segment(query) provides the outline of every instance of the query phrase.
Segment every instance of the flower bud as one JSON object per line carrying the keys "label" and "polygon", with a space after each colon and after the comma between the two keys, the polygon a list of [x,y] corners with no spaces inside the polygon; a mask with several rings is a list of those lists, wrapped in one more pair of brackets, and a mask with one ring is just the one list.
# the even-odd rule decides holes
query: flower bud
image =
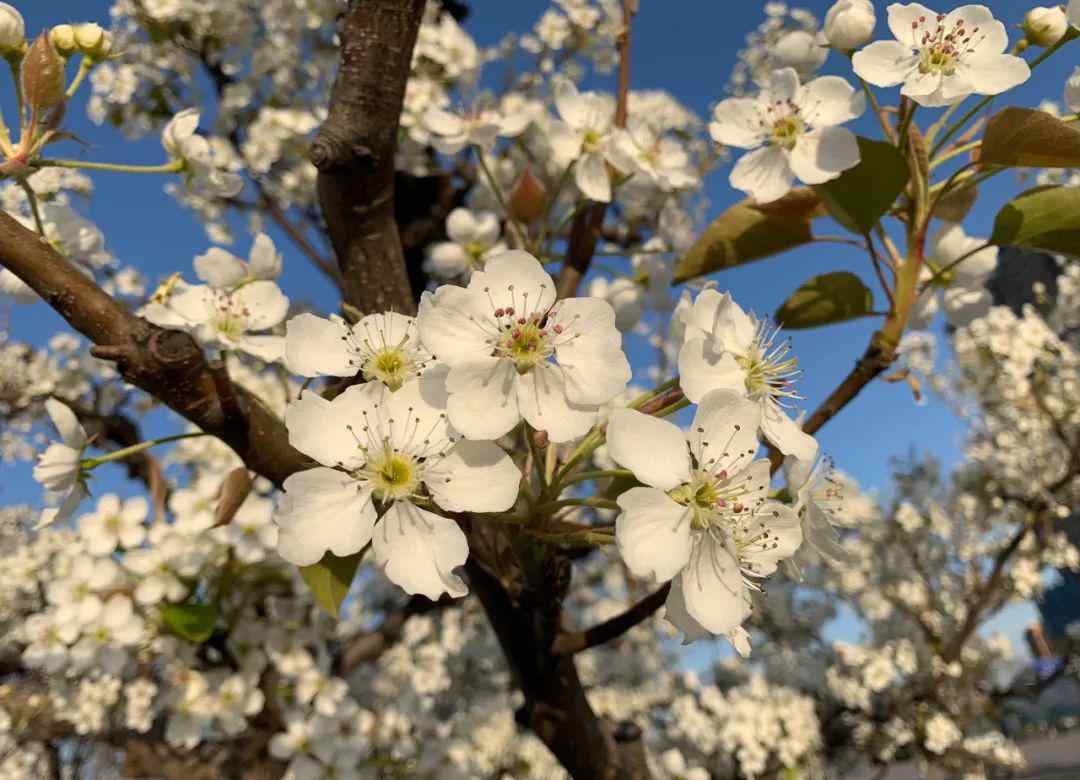
{"label": "flower bud", "polygon": [[1047,47],[1055,45],[1066,33],[1069,25],[1064,11],[1058,6],[1052,7],[1037,7],[1030,10],[1025,16],[1023,26],[1026,38],[1031,43],[1038,46]]}
{"label": "flower bud", "polygon": [[1067,80],[1064,95],[1064,101],[1069,110],[1074,113],[1080,114],[1080,67],[1077,67],[1069,79]]}
{"label": "flower bud", "polygon": [[65,61],[58,53],[46,34],[42,33],[29,48],[22,61],[21,78],[24,97],[31,110],[39,115],[55,107],[63,101],[65,85]]}
{"label": "flower bud", "polygon": [[532,173],[530,167],[526,167],[512,187],[509,200],[509,210],[512,216],[520,222],[527,225],[531,224],[541,217],[544,211],[547,199],[545,189],[542,184]]}
{"label": "flower bud", "polygon": [[828,48],[819,44],[815,36],[800,29],[787,34],[778,40],[774,48],[774,53],[777,63],[777,67],[792,67],[804,78],[814,73],[824,62],[828,55]]}
{"label": "flower bud", "polygon": [[55,49],[61,56],[68,57],[75,53],[78,49],[74,28],[68,24],[62,24],[54,27],[50,30],[49,39]]}
{"label": "flower bud", "polygon": [[849,51],[861,47],[870,40],[876,23],[876,16],[871,0],[838,0],[826,14],[823,31],[826,39],[833,48],[844,51]]}
{"label": "flower bud", "polygon": [[25,22],[19,11],[9,4],[0,2],[0,54],[6,55],[14,53],[21,52],[25,44]]}
{"label": "flower bud", "polygon": [[81,52],[89,57],[100,59],[106,57],[111,49],[112,40],[111,35],[101,28],[98,24],[92,23],[77,25],[74,30],[75,43]]}

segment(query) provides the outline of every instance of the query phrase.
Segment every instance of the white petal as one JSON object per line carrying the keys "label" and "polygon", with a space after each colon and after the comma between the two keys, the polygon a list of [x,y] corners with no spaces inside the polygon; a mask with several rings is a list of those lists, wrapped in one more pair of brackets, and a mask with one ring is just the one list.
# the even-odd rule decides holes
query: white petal
{"label": "white petal", "polygon": [[203,285],[177,285],[168,299],[167,307],[189,325],[206,322],[210,318],[213,293],[210,287]]}
{"label": "white petal", "polygon": [[453,241],[459,244],[465,244],[476,239],[477,229],[477,224],[471,211],[465,208],[455,208],[448,216],[446,222],[446,229],[448,237]]}
{"label": "white petal", "polygon": [[785,455],[791,455],[801,459],[809,459],[816,454],[818,446],[813,437],[803,432],[800,426],[785,413],[783,409],[771,401],[766,401],[763,405],[763,413],[761,425],[763,436],[773,444]]}
{"label": "white petal", "polygon": [[463,274],[469,269],[469,258],[462,246],[452,241],[433,243],[428,252],[428,262],[426,270],[443,279],[450,279]]}
{"label": "white petal", "polygon": [[631,377],[631,367],[621,347],[622,338],[615,324],[615,312],[608,302],[594,298],[575,298],[562,301],[548,322],[547,328],[561,327],[563,332],[557,336],[556,359],[564,373],[568,400],[580,404],[603,404],[624,390]]}
{"label": "white petal", "polygon": [[1031,70],[1026,61],[1018,57],[1003,54],[998,56],[973,58],[965,63],[964,73],[977,93],[985,95],[998,95],[1027,81],[1031,75]]}
{"label": "white petal", "polygon": [[285,362],[291,372],[307,377],[326,375],[343,377],[355,375],[360,367],[353,364],[346,339],[349,331],[348,325],[341,318],[327,319],[309,313],[305,313],[288,319],[286,325],[285,348]]}
{"label": "white petal", "polygon": [[438,108],[432,107],[425,112],[423,119],[425,126],[435,133],[446,136],[455,136],[464,132],[464,121],[456,115]]}
{"label": "white petal", "polygon": [[274,280],[279,277],[282,269],[282,257],[277,251],[270,237],[263,233],[259,233],[254,240],[250,255],[250,264],[249,269],[252,276],[257,279],[268,280]]}
{"label": "white petal", "polygon": [[767,136],[762,121],[759,100],[750,98],[731,98],[721,102],[714,110],[714,119],[709,125],[709,133],[713,140],[723,145],[750,150],[763,144]]}
{"label": "white petal", "polygon": [[45,409],[65,445],[73,449],[81,449],[87,444],[87,436],[73,411],[65,404],[53,398],[49,398],[44,403]]}
{"label": "white petal", "polygon": [[916,48],[920,45],[923,32],[928,30],[931,34],[936,28],[938,14],[920,3],[903,4],[895,3],[888,6],[887,13],[888,26],[894,37],[899,41]]}
{"label": "white petal", "polygon": [[979,29],[970,44],[976,56],[987,54],[1001,54],[1008,46],[1008,34],[1004,25],[993,17],[991,10],[984,5],[971,4],[958,7],[948,13],[941,23],[947,30],[953,30],[961,20],[968,31]]}
{"label": "white petal", "polygon": [[960,327],[968,325],[975,319],[983,316],[988,313],[993,304],[992,295],[984,288],[965,288],[961,287],[944,290],[943,300],[947,318],[953,326]]}
{"label": "white petal", "polygon": [[682,591],[688,615],[713,635],[726,634],[734,628],[742,624],[750,614],[751,606],[738,562],[724,546],[708,534],[702,534],[693,548],[688,565],[682,575]]}
{"label": "white petal", "polygon": [[636,478],[647,485],[663,490],[669,490],[689,481],[690,473],[689,451],[682,431],[669,421],[653,417],[632,409],[618,409],[611,413],[607,428],[607,446],[610,457],[621,466],[633,472]]}
{"label": "white petal", "polygon": [[865,108],[865,95],[857,91],[846,79],[836,76],[822,76],[808,83],[801,89],[797,99],[803,119],[813,127],[834,126],[851,120],[861,115]]}
{"label": "white petal", "polygon": [[587,102],[570,79],[560,78],[555,81],[553,92],[556,109],[563,121],[573,128],[584,128],[588,120],[588,109]]}
{"label": "white petal", "polygon": [[583,139],[581,133],[575,130],[563,122],[554,121],[548,131],[548,140],[552,154],[552,160],[558,168],[563,169],[567,168],[581,155]]}
{"label": "white petal", "polygon": [[520,318],[534,312],[546,312],[555,300],[555,285],[551,276],[544,270],[542,264],[532,255],[522,250],[511,250],[498,255],[487,261],[482,271],[474,273],[467,289],[487,303],[486,310],[491,317],[494,309],[513,307]]}
{"label": "white petal", "polygon": [[279,499],[274,520],[279,525],[278,552],[282,558],[298,566],[313,565],[328,551],[342,557],[358,552],[371,540],[376,516],[369,490],[359,490],[360,485],[345,473],[326,468],[315,468],[295,473],[286,479],[283,486],[285,492]]}
{"label": "white petal", "polygon": [[481,290],[464,289],[453,285],[442,285],[434,293],[426,292],[422,295],[416,322],[421,343],[440,360],[451,365],[472,361],[491,353],[489,341],[498,331],[492,308],[484,297]]}
{"label": "white petal", "polygon": [[779,562],[792,556],[802,543],[801,521],[798,516],[788,505],[775,501],[767,501],[756,510],[754,519],[747,532],[748,536],[762,536],[766,541],[757,545],[751,545],[740,551],[744,567],[752,569],[756,576],[767,576],[775,571]]}
{"label": "white petal", "polygon": [[858,164],[861,158],[855,135],[843,127],[824,127],[806,134],[799,139],[790,157],[791,168],[801,181],[808,184],[819,184],[837,178],[842,172],[851,168]]}
{"label": "white petal", "polygon": [[621,557],[633,575],[641,577],[653,577],[658,581],[669,580],[681,571],[689,559],[691,551],[691,531],[688,510],[674,501],[661,490],[637,486],[619,496],[618,501],[621,511],[616,520],[616,540]]}
{"label": "white petal", "polygon": [[680,374],[680,385],[690,402],[697,403],[711,391],[719,389],[725,389],[745,392],[746,373],[739,365],[732,353],[717,351],[712,341],[701,338],[689,339],[680,349],[678,361]]}
{"label": "white petal", "polygon": [[744,191],[760,203],[772,202],[782,197],[790,191],[794,175],[790,168],[786,151],[778,146],[769,146],[744,154],[735,165],[730,176],[730,184],[737,189]]}
{"label": "white petal", "polygon": [[452,570],[464,564],[468,556],[468,543],[464,534],[454,521],[419,508],[406,501],[399,501],[394,504],[380,520],[373,537],[373,548],[376,563],[383,568],[388,578],[410,594],[421,594],[434,601],[446,592],[453,597],[463,597],[468,591],[464,583]]}
{"label": "white petal", "polygon": [[480,211],[475,214],[475,229],[474,240],[486,246],[490,246],[496,243],[500,234],[500,227],[498,218],[493,212],[487,211]]}
{"label": "white petal", "polygon": [[909,46],[894,41],[876,41],[854,54],[852,62],[855,73],[870,84],[881,87],[890,87],[903,83],[918,64],[918,58]]}
{"label": "white petal", "polygon": [[281,323],[288,314],[289,301],[274,281],[258,280],[245,285],[234,294],[234,299],[238,300],[248,312],[248,329],[253,331],[267,329]]}
{"label": "white petal", "polygon": [[517,386],[518,405],[521,415],[534,429],[547,431],[551,441],[558,443],[566,442],[585,434],[596,421],[597,409],[596,405],[577,405],[567,399],[565,382],[561,371],[549,363],[539,363],[525,374],[518,377]]}
{"label": "white petal", "polygon": [[449,392],[448,411],[451,424],[468,439],[493,439],[508,433],[521,419],[518,406],[516,387],[516,372],[512,361],[491,357],[479,357],[472,362],[456,365],[451,368],[446,385]]}
{"label": "white petal", "polygon": [[372,382],[372,390],[365,386],[352,386],[332,401],[322,398],[317,392],[310,390],[303,391],[298,400],[289,403],[285,412],[285,423],[289,433],[290,444],[322,465],[329,466],[341,465],[351,470],[364,464],[365,458],[357,443],[366,414],[374,414],[377,390]]}
{"label": "white petal", "polygon": [[668,597],[665,603],[665,618],[678,630],[684,634],[683,644],[685,645],[710,636],[709,632],[690,616],[687,610],[683,593],[682,578],[681,574],[672,580],[672,582]]}
{"label": "white petal", "polygon": [[797,71],[791,67],[785,67],[773,71],[770,75],[768,85],[768,93],[772,101],[794,101],[798,94],[800,87],[800,81]]}
{"label": "white petal", "polygon": [[750,463],[758,449],[758,431],[761,419],[761,404],[747,399],[741,392],[729,390],[713,390],[702,398],[690,428],[686,431],[686,439],[700,466],[716,471],[724,470],[733,475]]}
{"label": "white petal", "polygon": [[593,152],[584,154],[577,160],[574,170],[575,182],[582,194],[589,199],[601,203],[607,203],[611,201],[612,194],[610,178],[605,157],[601,154]]}
{"label": "white petal", "polygon": [[237,337],[227,340],[236,348],[267,363],[273,363],[283,360],[285,351],[285,339],[279,336],[269,335],[258,335],[242,334]]}
{"label": "white petal", "polygon": [[175,115],[165,127],[162,134],[162,142],[165,149],[172,156],[177,157],[181,156],[181,152],[184,141],[192,137],[199,124],[200,114],[198,110],[193,108],[184,110]]}
{"label": "white petal", "polygon": [[213,247],[204,254],[197,256],[194,260],[194,267],[198,278],[212,287],[221,289],[233,287],[243,281],[247,274],[247,269],[242,261],[230,253],[218,247]]}
{"label": "white petal", "polygon": [[509,510],[516,501],[522,475],[510,457],[495,443],[487,441],[459,441],[447,456],[432,469],[425,472],[425,481],[436,503],[447,511],[498,512]]}
{"label": "white petal", "polygon": [[445,378],[445,369],[433,370],[420,377],[410,380],[394,392],[384,391],[379,394],[377,401],[377,415],[383,436],[388,436],[398,451],[412,453],[418,457],[425,457],[434,449],[441,449],[444,442],[448,442],[450,435],[450,425],[446,415],[447,398]]}

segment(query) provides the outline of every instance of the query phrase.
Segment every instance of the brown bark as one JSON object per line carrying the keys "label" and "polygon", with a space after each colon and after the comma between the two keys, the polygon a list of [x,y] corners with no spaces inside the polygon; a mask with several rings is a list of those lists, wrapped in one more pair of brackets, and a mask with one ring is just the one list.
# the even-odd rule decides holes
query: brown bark
{"label": "brown bark", "polygon": [[284,423],[254,396],[229,381],[220,366],[210,365],[191,335],[161,328],[133,315],[37,236],[6,214],[0,212],[0,263],[29,285],[75,329],[94,343],[91,351],[96,357],[115,362],[124,379],[154,396],[206,432],[216,436],[235,450],[248,467],[278,484],[305,464],[305,458],[290,446]]}
{"label": "brown bark", "polygon": [[394,213],[395,151],[406,81],[410,70],[412,52],[424,7],[424,0],[353,0],[340,26],[341,48],[339,71],[332,92],[328,116],[311,147],[309,157],[318,170],[318,196],[344,280],[345,300],[365,314],[388,311],[412,314],[415,308]]}

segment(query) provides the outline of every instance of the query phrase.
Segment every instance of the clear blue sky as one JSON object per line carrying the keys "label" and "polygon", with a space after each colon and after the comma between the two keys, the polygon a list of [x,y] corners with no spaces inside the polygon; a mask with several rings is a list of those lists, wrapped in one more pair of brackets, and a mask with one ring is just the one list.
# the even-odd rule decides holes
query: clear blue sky
{"label": "clear blue sky", "polygon": [[[704,117],[718,99],[746,33],[760,23],[762,3],[745,0],[642,0],[634,31],[632,82],[635,89],[664,88]],[[943,404],[933,397],[917,407],[905,385],[876,382],[819,434],[824,448],[868,489],[888,490],[889,458],[915,451],[931,453],[948,465],[960,458],[963,428]],[[102,173],[95,178],[97,192],[87,213],[105,232],[108,247],[122,262],[137,265],[153,282],[177,270],[190,274],[191,259],[210,245],[193,215],[176,207],[159,178]],[[816,274],[839,269],[853,270],[872,283],[870,264],[855,248],[821,244],[724,273],[718,280],[744,307],[770,314],[802,281]],[[794,333],[794,350],[805,372],[801,385],[808,411],[824,398],[859,357],[877,323],[865,320],[824,329]],[[151,163],[164,159],[156,136],[132,145],[111,128],[98,128],[87,122],[80,99],[69,112],[69,126],[91,145],[83,151],[75,142],[53,148],[52,154],[96,160]],[[473,13],[465,26],[482,45],[494,44],[509,31],[525,32],[548,5],[544,3],[472,0]],[[16,0],[27,21],[28,34],[61,22],[95,21],[108,25],[108,0]],[[332,289],[303,260],[284,237],[271,231],[286,256],[283,287],[294,300],[310,300],[327,312],[337,307]],[[1080,43],[1045,65],[1029,83],[1009,94],[1009,104],[1034,105],[1046,96],[1059,101],[1065,78],[1079,59]],[[13,337],[40,343],[65,325],[47,307],[41,304],[9,311]],[[973,235],[987,235],[997,209],[1021,186],[1004,175],[986,187],[967,224]],[[0,501],[40,501],[40,495],[25,466],[3,466]],[[742,196],[727,185],[727,168],[715,173],[707,183],[713,215]],[[1025,4],[1009,0],[991,0],[986,4],[1009,25],[1015,25]],[[851,75],[844,58],[833,53],[823,71]],[[800,3],[822,17],[831,2],[810,0]],[[875,2],[879,15],[878,36],[888,34],[883,22],[885,2]],[[10,84],[0,90],[11,124]],[[244,256],[251,240],[242,235],[233,251]],[[865,117],[855,129],[870,136],[875,126]],[[895,102],[895,90],[882,90],[883,101]],[[938,4],[944,12],[959,3]]]}

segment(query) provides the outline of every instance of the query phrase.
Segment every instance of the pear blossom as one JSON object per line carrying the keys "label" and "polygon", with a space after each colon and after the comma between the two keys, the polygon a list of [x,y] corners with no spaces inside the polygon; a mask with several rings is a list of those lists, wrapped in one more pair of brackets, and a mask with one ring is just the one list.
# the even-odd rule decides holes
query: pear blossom
{"label": "pear blossom", "polygon": [[507,247],[500,239],[500,225],[496,215],[489,211],[471,211],[465,208],[455,208],[449,215],[446,222],[446,229],[449,241],[437,242],[430,247],[425,268],[429,272],[443,279],[451,279],[462,276],[467,279],[473,270],[482,269],[487,260],[506,251]]}
{"label": "pear blossom", "polygon": [[87,624],[97,618],[104,605],[99,593],[122,583],[122,574],[120,568],[112,559],[83,556],[73,560],[70,570],[52,580],[46,588],[46,600],[55,606],[60,620],[81,625]]}
{"label": "pear blossom", "polygon": [[1003,53],[1008,47],[1008,36],[1004,25],[983,5],[964,5],[946,14],[939,14],[918,3],[904,4],[894,3],[888,7],[888,25],[896,41],[877,41],[857,52],[853,58],[854,71],[864,80],[879,87],[902,85],[901,93],[924,107],[948,106],[958,102],[972,94],[998,95],[1024,82],[1030,77],[1030,68],[1022,58]]}
{"label": "pear blossom", "polygon": [[19,11],[9,3],[0,3],[0,54],[7,54],[21,51],[25,44],[25,22]]}
{"label": "pear blossom", "polygon": [[631,256],[630,277],[617,277],[610,280],[602,276],[597,276],[590,281],[588,289],[590,296],[604,299],[612,306],[616,314],[615,323],[617,328],[624,333],[634,328],[647,310],[667,312],[672,308],[670,291],[672,274],[671,266],[657,253],[664,243],[655,236],[642,247],[642,252]]}
{"label": "pear blossom", "polygon": [[452,569],[465,563],[468,553],[467,539],[455,521],[421,507],[436,507],[446,511],[500,512],[510,508],[516,500],[521,474],[507,454],[492,442],[462,441],[447,422],[443,372],[430,371],[392,393],[380,384],[354,385],[330,402],[309,391],[288,406],[285,420],[292,445],[321,465],[289,476],[275,514],[279,528],[278,553],[287,560],[301,566],[315,563],[328,551],[340,556],[356,553],[371,542],[376,562],[391,580],[411,594],[420,593],[434,600],[444,593],[462,597],[467,588]]}
{"label": "pear blossom", "polygon": [[790,67],[796,70],[801,78],[807,78],[813,75],[824,63],[828,56],[829,49],[823,45],[818,37],[805,30],[795,30],[784,35],[776,41],[772,52],[777,67]]}
{"label": "pear blossom", "polygon": [[182,170],[187,186],[192,192],[209,197],[231,198],[238,194],[243,187],[243,181],[241,177],[222,168],[208,140],[196,133],[201,113],[196,109],[185,109],[174,116],[162,131],[162,145],[171,158],[184,164]]}
{"label": "pear blossom", "polygon": [[256,280],[273,281],[280,276],[282,268],[282,259],[271,239],[264,233],[260,233],[254,238],[248,263],[219,247],[212,247],[205,253],[196,257],[193,264],[198,278],[211,287],[217,289],[234,289]]}
{"label": "pear blossom", "polygon": [[826,14],[823,29],[824,35],[830,46],[843,51],[851,51],[869,42],[876,24],[876,14],[871,0],[838,0]]}
{"label": "pear blossom", "polygon": [[997,267],[999,249],[995,246],[985,246],[985,241],[967,236],[960,224],[946,224],[931,239],[921,277],[923,283],[931,280],[940,271],[944,271],[917,301],[910,317],[912,328],[927,328],[937,312],[943,307],[949,322],[956,327],[966,325],[990,311],[992,297],[985,285]]}
{"label": "pear blossom", "polygon": [[1069,24],[1064,10],[1059,6],[1052,7],[1036,7],[1029,10],[1024,17],[1023,27],[1027,40],[1036,45],[1044,47],[1054,46],[1068,31]]}
{"label": "pear blossom", "polygon": [[752,610],[749,592],[758,588],[755,581],[771,574],[782,560],[792,555],[801,543],[800,520],[791,508],[767,498],[770,476],[768,459],[754,460],[761,409],[758,404],[731,390],[716,390],[703,398],[690,427],[685,433],[673,424],[630,409],[615,410],[610,416],[607,432],[608,451],[613,460],[631,471],[646,487],[632,488],[618,497],[620,512],[616,520],[616,539],[621,557],[633,574],[673,582],[667,605],[667,616],[691,641],[705,634],[725,634],[744,655],[748,649],[741,626]]}
{"label": "pear blossom", "polygon": [[762,435],[783,453],[810,461],[818,451],[813,437],[803,433],[799,425],[786,414],[785,403],[798,397],[791,384],[799,373],[795,359],[789,356],[790,344],[786,341],[777,342],[778,330],[746,313],[732,299],[730,294],[708,289],[699,294],[691,307],[683,314],[684,340],[678,358],[681,386],[689,400],[698,403],[712,390],[721,388],[739,391],[761,406],[760,421]]}
{"label": "pear blossom", "polygon": [[574,180],[581,193],[593,201],[606,203],[612,200],[612,187],[608,169],[608,163],[621,170],[625,169],[627,162],[614,143],[612,132],[615,106],[609,97],[592,92],[581,93],[570,80],[558,79],[554,86],[554,101],[561,120],[554,122],[549,131],[553,162],[564,170],[574,165]]}
{"label": "pear blossom", "polygon": [[772,73],[768,85],[754,98],[730,98],[717,105],[709,129],[711,137],[718,143],[749,150],[736,164],[730,176],[730,183],[762,203],[777,200],[789,192],[796,178],[807,184],[819,184],[836,178],[844,171],[858,164],[860,157],[855,135],[838,125],[862,115],[866,99],[841,77],[824,75],[802,86],[794,68],[783,68]]}
{"label": "pear blossom", "polygon": [[140,496],[133,497],[123,502],[114,494],[107,494],[100,499],[95,512],[80,519],[79,524],[80,534],[88,551],[95,555],[109,555],[118,547],[126,549],[136,547],[144,541],[147,532],[144,524],[149,508],[146,499]]}
{"label": "pear blossom", "polygon": [[467,146],[476,146],[483,150],[490,149],[500,132],[503,121],[498,112],[491,110],[481,110],[461,116],[441,108],[431,107],[425,113],[423,117],[424,124],[429,131],[431,144],[439,151],[448,155],[456,154]]}
{"label": "pear blossom", "polygon": [[145,624],[142,618],[134,612],[131,598],[118,594],[110,597],[95,620],[84,627],[82,636],[71,649],[71,657],[74,663],[82,668],[99,667],[111,674],[118,674],[128,662],[128,648],[138,643],[144,635]]}
{"label": "pear blossom", "polygon": [[227,252],[213,250],[194,259],[196,274],[208,284],[191,286],[176,275],[161,286],[141,312],[147,320],[162,327],[177,328],[190,332],[202,343],[242,351],[269,362],[283,358],[286,341],[280,336],[258,333],[278,326],[287,317],[289,302],[274,280],[280,273],[281,260],[268,237],[260,234],[254,242],[249,263],[244,263]]}
{"label": "pear blossom", "polygon": [[30,668],[39,669],[48,674],[59,672],[67,666],[69,661],[69,648],[78,638],[80,634],[79,624],[66,619],[57,612],[43,612],[28,616],[23,627],[27,642],[20,659]]}
{"label": "pear blossom", "polygon": [[416,377],[431,363],[432,356],[420,343],[415,318],[393,312],[369,314],[352,325],[336,315],[327,319],[311,314],[302,314],[292,318],[286,323],[285,360],[291,372],[310,377],[325,375],[349,377],[359,374],[367,381],[379,381],[393,391]]}
{"label": "pear blossom", "polygon": [[89,442],[85,431],[70,408],[59,401],[50,398],[43,403],[47,412],[61,438],[61,442],[53,442],[38,458],[38,462],[33,471],[33,477],[58,499],[58,507],[43,510],[38,528],[68,519],[82,500],[89,495],[85,485],[85,479],[82,467],[83,454]]}
{"label": "pear blossom", "polygon": [[626,129],[615,129],[614,142],[620,153],[620,158],[630,162],[633,171],[641,174],[665,192],[691,187],[698,182],[698,177],[692,169],[690,158],[682,144],[674,138],[660,133],[653,125],[641,119],[631,117]]}
{"label": "pear blossom", "polygon": [[524,419],[535,429],[546,431],[553,442],[565,442],[585,434],[596,421],[599,407],[622,391],[631,377],[630,366],[621,348],[621,336],[615,326],[615,312],[607,302],[593,298],[573,298],[556,301],[554,281],[532,255],[522,251],[510,251],[490,260],[483,271],[474,272],[467,288],[446,285],[422,296],[417,319],[422,343],[449,369],[447,380],[449,420],[456,430],[473,439],[498,438]]}
{"label": "pear blossom", "polygon": [[[851,557],[841,544],[835,526],[844,508],[845,483],[837,476],[831,460],[821,457],[816,450],[812,458],[805,460],[789,456],[784,462],[784,472],[789,491],[795,495],[794,511],[801,519],[802,536],[807,545],[823,558],[838,563],[847,563],[851,561]],[[794,574],[796,579],[801,579],[796,556],[786,561],[789,573]]]}

